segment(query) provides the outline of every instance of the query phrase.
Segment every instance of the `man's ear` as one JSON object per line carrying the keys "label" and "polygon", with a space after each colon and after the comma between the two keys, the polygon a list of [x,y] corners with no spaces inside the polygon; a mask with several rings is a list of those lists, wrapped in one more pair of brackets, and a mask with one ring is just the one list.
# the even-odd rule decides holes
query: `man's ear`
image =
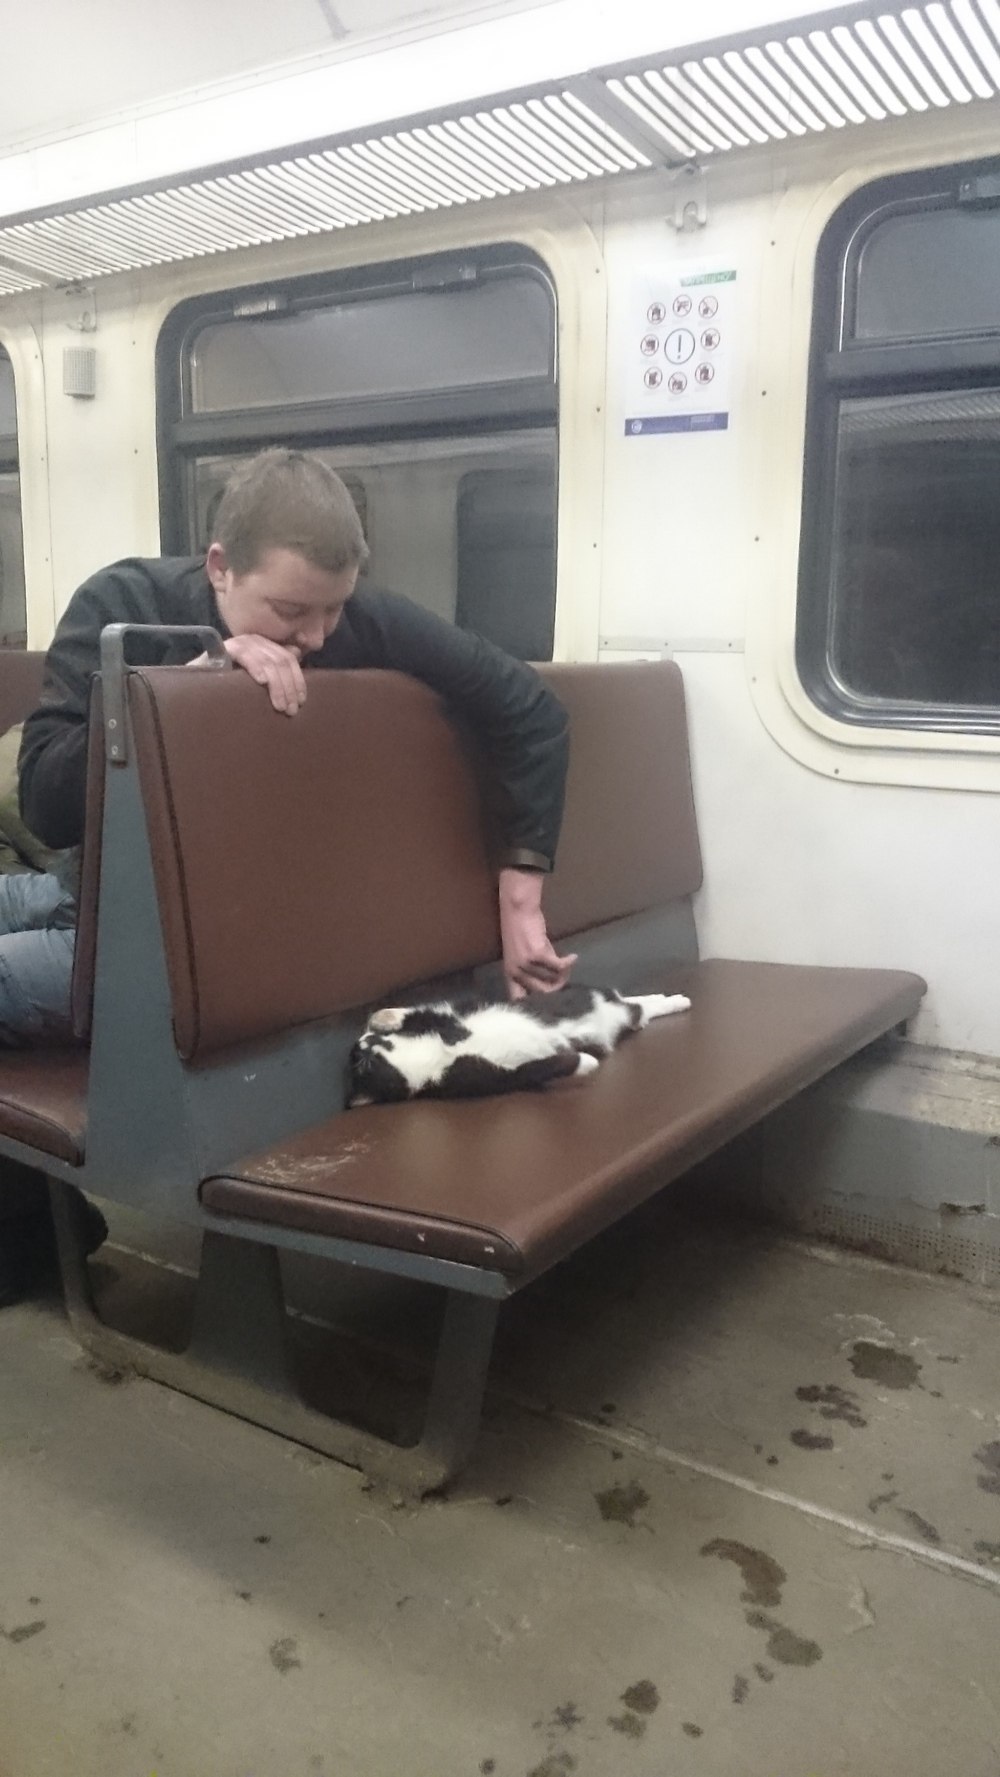
{"label": "man's ear", "polygon": [[206,571],[213,589],[218,593],[225,589],[225,582],[229,569],[224,547],[214,540],[210,545],[206,557]]}

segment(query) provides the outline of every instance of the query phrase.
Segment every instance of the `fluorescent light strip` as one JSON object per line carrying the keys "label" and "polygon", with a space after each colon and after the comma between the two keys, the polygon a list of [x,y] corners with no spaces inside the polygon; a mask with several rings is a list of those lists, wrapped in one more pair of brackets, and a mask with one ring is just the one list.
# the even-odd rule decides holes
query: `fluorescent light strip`
{"label": "fluorescent light strip", "polygon": [[793,111],[784,98],[776,95],[771,85],[763,80],[756,70],[739,51],[728,51],[724,58],[726,65],[756,96],[761,106],[773,115],[783,132],[800,137],[807,133],[806,127],[799,116]]}
{"label": "fluorescent light strip", "polygon": [[[826,127],[821,117],[804,102],[795,82],[786,71],[780,70],[774,59],[761,48],[752,45],[746,52],[747,58],[762,79],[770,85],[780,101],[799,118],[807,130],[822,133]],[[768,52],[774,46],[768,44]]]}
{"label": "fluorescent light strip", "polygon": [[928,110],[928,101],[914,84],[873,21],[863,20],[856,24],[857,33],[872,55],[879,63],[903,100],[907,110],[923,112]]}
{"label": "fluorescent light strip", "polygon": [[958,103],[968,103],[973,97],[966,83],[960,79],[941,44],[931,31],[925,16],[911,8],[902,14],[903,21],[918,47],[953,99]]}
{"label": "fluorescent light strip", "polygon": [[684,63],[684,72],[689,82],[701,89],[719,111],[729,118],[734,126],[741,134],[741,140],[754,142],[761,145],[772,139],[773,131],[768,131],[751,116],[745,98],[738,102],[732,97],[723,78],[727,72],[718,63],[712,70],[707,62],[703,65],[695,62]]}
{"label": "fluorescent light strip", "polygon": [[789,52],[798,60],[818,91],[824,95],[837,112],[843,123],[861,124],[868,121],[867,113],[858,106],[852,95],[835,77],[828,65],[824,65],[811,44],[801,37],[792,37],[788,44]]}
{"label": "fluorescent light strip", "polygon": [[736,130],[723,114],[703,97],[682,71],[675,67],[665,67],[660,76],[650,75],[650,79],[661,80],[674,91],[676,104],[683,108],[683,113],[713,132],[718,146],[726,151],[734,145],[747,147],[749,139],[744,132]]}
{"label": "fluorescent light strip", "polygon": [[821,121],[817,127],[822,128],[824,123],[834,128],[844,127],[844,119],[798,65],[783,42],[772,41],[767,44],[767,52],[777,68],[789,81]]}
{"label": "fluorescent light strip", "polygon": [[979,17],[969,0],[952,0],[952,12],[979,60],[993,91],[1000,92],[1000,56],[985,31]]}
{"label": "fluorescent light strip", "polygon": [[881,15],[878,21],[879,26],[894,49],[905,63],[914,79],[923,90],[930,103],[940,108],[946,108],[949,103],[948,97],[922,60],[910,39],[904,31],[898,18],[891,15]]}
{"label": "fluorescent light strip", "polygon": [[633,170],[649,167],[652,163],[642,151],[631,144],[605,120],[597,116],[577,94],[567,89],[560,95],[553,95],[552,106],[573,113],[573,124],[594,139],[595,146],[600,145],[615,162],[618,169]]}
{"label": "fluorescent light strip", "polygon": [[671,130],[682,144],[686,139],[689,145],[688,152],[689,156],[692,146],[695,152],[710,153],[715,145],[708,132],[699,129],[689,121],[667,95],[653,88],[649,71],[644,75],[631,75],[627,77],[626,85],[630,92],[645,105],[652,118],[657,118]]}
{"label": "fluorescent light strip", "polygon": [[872,56],[867,53],[855,36],[846,26],[836,26],[831,34],[835,45],[854,66],[864,82],[887,112],[896,117],[907,116],[908,108],[896,90],[890,84]]}

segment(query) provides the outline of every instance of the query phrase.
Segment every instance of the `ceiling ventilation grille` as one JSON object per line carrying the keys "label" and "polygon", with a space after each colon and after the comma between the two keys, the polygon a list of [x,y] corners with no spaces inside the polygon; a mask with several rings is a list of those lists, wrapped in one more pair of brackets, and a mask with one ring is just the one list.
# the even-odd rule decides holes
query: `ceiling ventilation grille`
{"label": "ceiling ventilation grille", "polygon": [[838,24],[828,14],[781,35],[758,33],[730,45],[714,44],[673,62],[608,69],[567,82],[561,89],[520,93],[459,114],[418,119],[383,135],[312,146],[274,161],[207,173],[177,185],[103,199],[89,206],[23,218],[0,228],[0,296],[257,245],[634,172],[654,164],[677,165],[730,152],[996,97],[1000,92],[1000,2],[994,0],[934,0],[920,7],[850,8]]}

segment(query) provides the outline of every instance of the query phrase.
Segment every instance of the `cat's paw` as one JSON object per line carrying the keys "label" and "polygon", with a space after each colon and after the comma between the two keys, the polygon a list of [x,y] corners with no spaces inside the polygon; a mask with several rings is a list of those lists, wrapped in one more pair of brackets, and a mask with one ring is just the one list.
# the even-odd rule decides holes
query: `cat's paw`
{"label": "cat's paw", "polygon": [[406,1014],[406,1008],[386,1008],[378,1011],[369,1018],[367,1028],[372,1031],[383,1033],[400,1030]]}
{"label": "cat's paw", "polygon": [[600,1062],[597,1057],[587,1053],[579,1053],[574,1078],[580,1078],[592,1074],[598,1070]]}

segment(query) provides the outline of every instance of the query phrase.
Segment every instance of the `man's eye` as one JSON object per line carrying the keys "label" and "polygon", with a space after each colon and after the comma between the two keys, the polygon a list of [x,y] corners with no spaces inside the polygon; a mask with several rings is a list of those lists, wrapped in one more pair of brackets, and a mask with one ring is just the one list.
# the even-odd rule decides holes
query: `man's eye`
{"label": "man's eye", "polygon": [[304,608],[298,606],[284,605],[272,602],[272,611],[282,620],[293,621],[297,620],[304,615]]}

